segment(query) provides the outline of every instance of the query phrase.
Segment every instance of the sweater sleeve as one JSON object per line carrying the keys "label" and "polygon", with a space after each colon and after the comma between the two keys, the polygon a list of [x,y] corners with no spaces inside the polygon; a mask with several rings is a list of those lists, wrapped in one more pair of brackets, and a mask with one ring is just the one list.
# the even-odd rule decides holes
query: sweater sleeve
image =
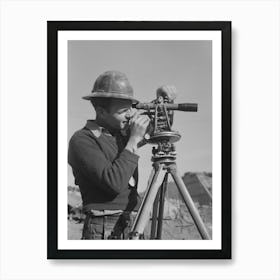
{"label": "sweater sleeve", "polygon": [[139,156],[125,149],[120,153],[116,159],[112,162],[107,159],[97,143],[89,137],[85,135],[81,135],[78,137],[72,137],[72,138],[69,144],[69,164],[73,167],[80,173],[85,175],[94,185],[100,187],[104,191],[112,195],[117,195],[127,188],[129,180],[133,174],[138,163]]}

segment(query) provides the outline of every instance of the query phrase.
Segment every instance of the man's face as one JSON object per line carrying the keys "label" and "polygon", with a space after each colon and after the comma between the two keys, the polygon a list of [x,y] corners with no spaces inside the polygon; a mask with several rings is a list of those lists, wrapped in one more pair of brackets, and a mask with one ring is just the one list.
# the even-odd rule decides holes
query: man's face
{"label": "man's face", "polygon": [[109,110],[104,113],[104,120],[108,126],[109,127],[114,130],[121,130],[127,127],[129,121],[129,117],[132,113],[132,103],[130,100],[120,99],[114,99],[111,101],[111,105],[109,109]]}

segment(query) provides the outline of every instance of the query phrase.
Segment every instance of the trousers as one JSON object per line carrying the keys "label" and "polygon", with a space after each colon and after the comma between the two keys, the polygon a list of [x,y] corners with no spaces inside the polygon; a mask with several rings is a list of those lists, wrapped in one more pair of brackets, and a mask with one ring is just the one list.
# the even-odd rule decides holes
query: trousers
{"label": "trousers", "polygon": [[86,216],[83,228],[82,239],[92,239],[96,240],[115,239],[128,239],[134,221],[136,217],[137,212],[127,212],[123,212],[109,215],[97,216],[91,213],[87,213]]}

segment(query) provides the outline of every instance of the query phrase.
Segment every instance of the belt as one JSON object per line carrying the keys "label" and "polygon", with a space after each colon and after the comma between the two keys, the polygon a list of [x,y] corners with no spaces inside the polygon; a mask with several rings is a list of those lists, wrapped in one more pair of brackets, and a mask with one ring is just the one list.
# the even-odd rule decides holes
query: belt
{"label": "belt", "polygon": [[[92,210],[86,213],[87,217],[92,217],[92,218],[96,217],[103,218],[103,229],[104,239],[127,239],[132,225],[132,223],[135,218],[137,214],[137,211],[133,211],[113,210]],[[110,224],[111,219],[114,219],[114,226],[113,228],[107,227],[107,222],[109,222]]]}
{"label": "belt", "polygon": [[94,209],[91,210],[87,213],[85,214],[89,214],[95,216],[103,216],[114,215],[121,214],[125,211],[121,210],[92,210]]}

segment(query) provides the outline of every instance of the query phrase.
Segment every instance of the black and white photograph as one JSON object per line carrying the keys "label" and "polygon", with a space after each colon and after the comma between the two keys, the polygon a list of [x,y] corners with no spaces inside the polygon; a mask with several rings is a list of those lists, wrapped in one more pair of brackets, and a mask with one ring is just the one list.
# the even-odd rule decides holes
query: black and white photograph
{"label": "black and white photograph", "polygon": [[[158,187],[153,191],[153,184],[157,184],[155,177],[150,179],[150,192],[146,198],[139,218],[143,219],[143,224],[139,225],[140,230],[131,233],[144,239],[201,239],[200,234],[189,213],[187,206],[192,207],[203,237],[211,240],[212,222],[212,94],[211,90],[212,64],[212,55],[211,41],[146,41],[68,41],[68,103],[69,161],[68,202],[69,214],[68,239],[122,239],[132,229],[125,227],[139,210],[145,194],[151,171],[155,171],[156,178],[160,166],[171,175],[166,177],[166,188],[163,192],[162,202],[158,202],[158,206],[154,205]],[[190,205],[186,205],[179,192],[176,183],[172,183],[171,168],[177,168],[176,161],[182,170],[183,180],[192,200],[187,200]],[[196,103],[186,103],[178,105],[180,111],[167,109],[183,100]],[[180,187],[182,183],[175,174],[175,178]],[[81,97],[81,93],[89,91],[88,95]],[[150,233],[154,216],[153,232],[158,234]],[[177,87],[182,96],[177,98]],[[163,229],[156,231],[161,222]],[[142,148],[142,142],[148,146]]]}
{"label": "black and white photograph", "polygon": [[[230,78],[225,85],[225,77],[230,77],[230,64],[223,64],[225,57],[230,55],[230,36],[227,43],[229,48],[222,51],[222,29],[227,28],[230,35],[230,22],[225,22],[207,27],[207,23],[199,24],[178,23],[173,30],[162,30],[163,26],[151,23],[151,29],[156,25],[161,30],[146,30],[149,24],[138,23],[136,30],[135,23],[126,23],[127,30],[109,30],[113,23],[105,23],[105,30],[96,30],[102,25],[92,22],[93,30],[75,30],[59,31],[57,39],[57,99],[58,105],[57,166],[57,228],[49,224],[57,233],[57,250],[67,250],[75,255],[75,250],[84,250],[91,258],[96,250],[121,252],[139,250],[145,252],[173,251],[175,259],[177,250],[187,253],[185,257],[205,257],[230,258],[230,203],[223,207],[223,198],[230,202],[230,168],[226,180],[222,180],[222,153],[230,153],[230,142],[226,142],[225,133],[230,137],[230,123],[226,123],[227,129],[222,136],[222,109],[230,113],[230,108],[223,107],[222,99],[230,101]],[[51,63],[51,31],[49,31],[49,60]],[[223,224],[222,215],[227,216],[227,225]],[[55,26],[55,22],[49,22],[49,30]]]}

